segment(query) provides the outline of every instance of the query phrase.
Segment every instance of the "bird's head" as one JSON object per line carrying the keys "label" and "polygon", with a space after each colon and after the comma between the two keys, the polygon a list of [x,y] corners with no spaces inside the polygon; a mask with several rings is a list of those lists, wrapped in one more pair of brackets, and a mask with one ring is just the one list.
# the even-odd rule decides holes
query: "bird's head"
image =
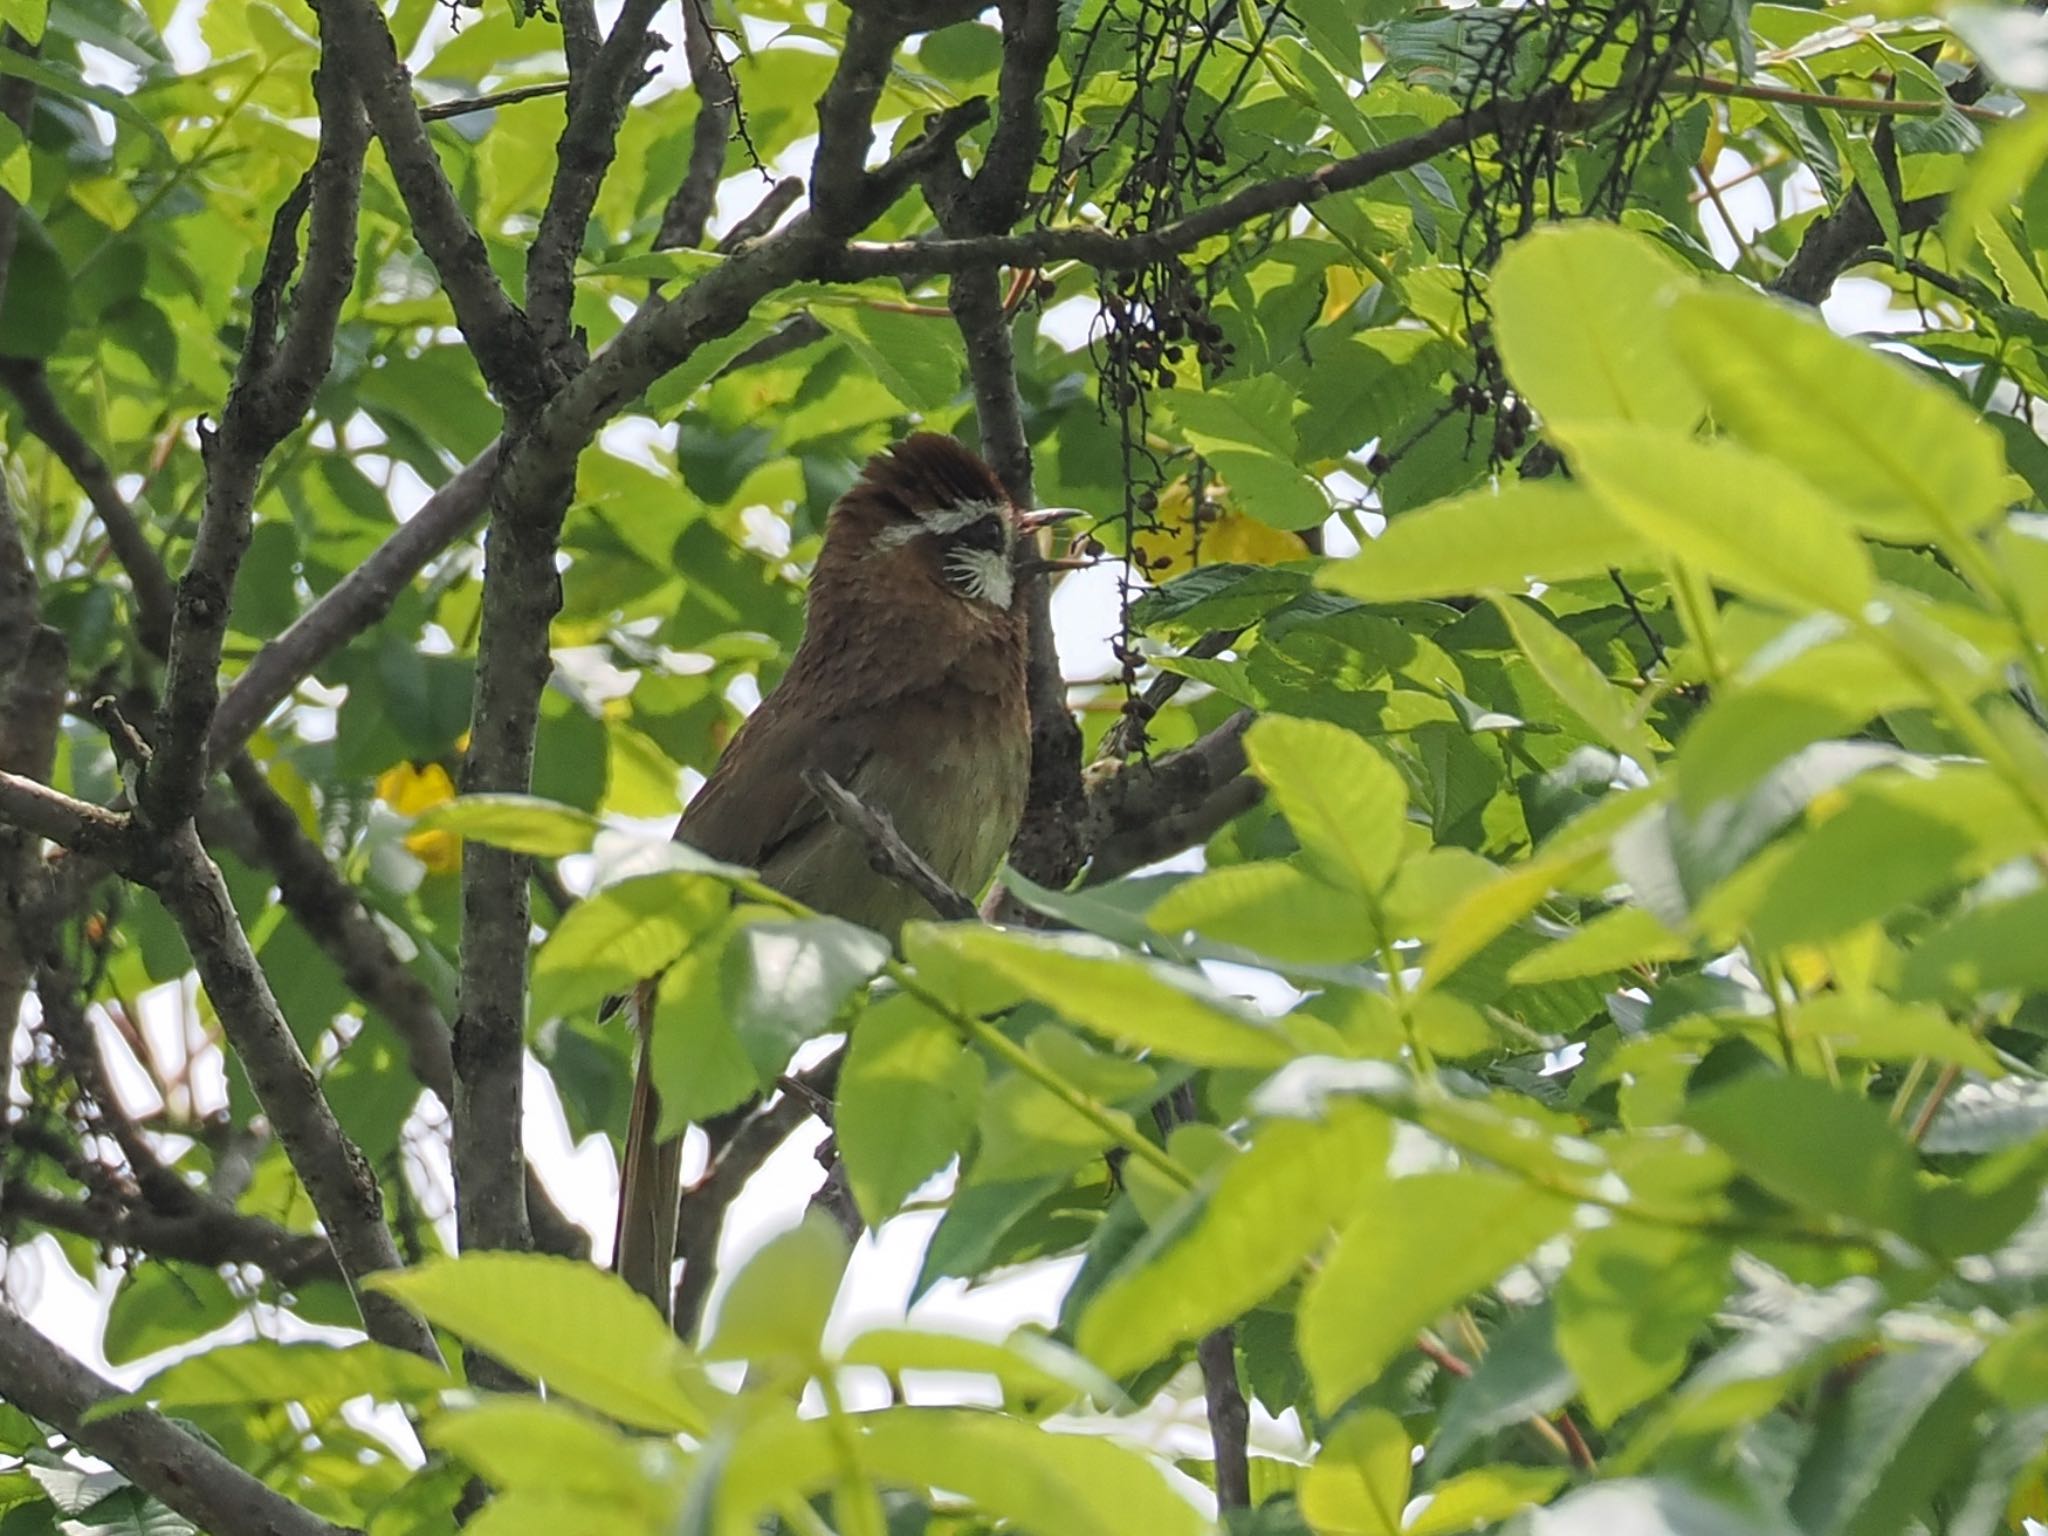
{"label": "bird's head", "polygon": [[980,457],[947,435],[917,432],[873,457],[833,510],[818,576],[832,575],[899,602],[965,604],[993,615],[1010,613],[1022,576],[1064,562],[1040,560],[1030,533],[1070,515],[1064,511],[1018,512],[995,473]]}

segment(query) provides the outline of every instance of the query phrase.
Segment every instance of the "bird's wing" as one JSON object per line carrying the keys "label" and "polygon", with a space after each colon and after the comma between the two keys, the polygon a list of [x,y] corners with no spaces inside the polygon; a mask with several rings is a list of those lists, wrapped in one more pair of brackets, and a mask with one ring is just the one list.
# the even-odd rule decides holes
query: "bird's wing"
{"label": "bird's wing", "polygon": [[845,720],[802,719],[800,711],[779,711],[771,698],[741,729],[698,794],[691,798],[674,836],[711,857],[764,870],[778,852],[810,833],[827,815],[803,781],[804,771],[816,767],[847,784],[858,774],[872,749]]}

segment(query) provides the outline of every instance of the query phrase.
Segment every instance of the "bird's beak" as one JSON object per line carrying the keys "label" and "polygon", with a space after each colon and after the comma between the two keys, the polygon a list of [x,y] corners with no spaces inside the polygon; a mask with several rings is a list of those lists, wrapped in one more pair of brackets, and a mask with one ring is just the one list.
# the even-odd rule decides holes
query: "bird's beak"
{"label": "bird's beak", "polygon": [[1085,515],[1081,510],[1070,508],[1047,508],[1016,514],[1014,524],[1022,531],[1033,532]]}
{"label": "bird's beak", "polygon": [[1098,563],[1093,558],[1071,556],[1056,558],[1032,558],[1019,561],[1016,566],[1017,574],[1022,577],[1059,572],[1067,572],[1088,569]]}

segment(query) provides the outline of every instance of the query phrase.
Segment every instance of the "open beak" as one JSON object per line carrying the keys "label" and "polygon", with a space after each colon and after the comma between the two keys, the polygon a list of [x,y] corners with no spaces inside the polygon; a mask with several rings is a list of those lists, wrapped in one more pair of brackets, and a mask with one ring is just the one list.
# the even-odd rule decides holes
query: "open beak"
{"label": "open beak", "polygon": [[1081,510],[1070,508],[1048,508],[1015,514],[1014,520],[1016,527],[1024,532],[1034,532],[1085,515]]}

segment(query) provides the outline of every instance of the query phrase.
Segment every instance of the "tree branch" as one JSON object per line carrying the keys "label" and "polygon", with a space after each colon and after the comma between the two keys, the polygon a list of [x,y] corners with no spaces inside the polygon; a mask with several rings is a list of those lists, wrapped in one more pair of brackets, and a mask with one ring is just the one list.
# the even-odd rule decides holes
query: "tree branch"
{"label": "tree branch", "polygon": [[[67,691],[68,645],[63,632],[42,622],[39,580],[5,485],[0,482],[0,654],[16,658],[10,674],[0,678],[0,770],[34,781],[48,778],[52,765]],[[17,1020],[39,954],[45,947],[34,905],[39,884],[40,849],[35,834],[17,827],[0,826],[0,1050],[9,1061]]]}
{"label": "tree branch", "polygon": [[[655,242],[655,249],[691,248],[701,244],[712,213],[738,105],[736,85],[730,68],[720,53],[705,8],[706,0],[681,0],[686,61],[700,107],[692,128],[692,148],[685,175],[666,207]],[[795,193],[756,234],[764,233],[803,189],[803,183],[787,177],[775,191],[794,182]]]}
{"label": "tree branch", "polygon": [[888,815],[868,805],[822,769],[808,768],[801,777],[834,822],[866,845],[873,870],[918,894],[944,920],[971,921],[978,917],[973,902],[952,887],[923,857],[904,840]]}
{"label": "tree branch", "polygon": [[[207,739],[219,697],[218,676],[236,574],[250,540],[252,512],[263,460],[304,415],[331,365],[334,331],[355,273],[355,231],[367,137],[355,97],[335,62],[316,70],[315,89],[321,112],[321,142],[312,170],[277,213],[251,305],[251,325],[218,432],[201,432],[206,471],[205,503],[188,568],[179,583],[153,762],[141,788],[141,808],[152,824],[166,831],[193,815],[201,798],[208,761]],[[298,227],[310,205],[311,217],[303,272],[280,335],[286,285],[296,264]]]}
{"label": "tree branch", "polygon": [[[277,881],[281,901],[335,965],[352,991],[385,1018],[405,1046],[410,1073],[452,1113],[454,1092],[450,1029],[429,987],[408,967],[354,887],[345,881],[253,761],[241,753],[230,764],[227,773],[247,818],[245,829],[250,835],[236,839],[237,851],[252,865],[268,870]],[[589,1235],[556,1206],[536,1176],[529,1169],[527,1197],[539,1248],[578,1259],[589,1257]],[[203,820],[202,832],[214,830]]]}
{"label": "tree branch", "polygon": [[18,827],[75,852],[90,855],[125,873],[138,869],[133,831],[128,816],[73,798],[23,775],[0,770],[0,822]]}
{"label": "tree branch", "polygon": [[1074,226],[1053,227],[1022,234],[885,242],[858,242],[822,248],[811,277],[852,281],[878,276],[914,277],[1000,266],[1041,266],[1070,259],[1103,268],[1132,267],[1165,260],[1246,223],[1313,203],[1424,163],[1441,154],[1521,122],[1540,122],[1551,132],[1583,129],[1613,108],[1605,99],[1573,102],[1552,89],[1521,100],[1493,101],[1459,114],[1423,132],[1303,172],[1253,184],[1220,201],[1148,231],[1123,236],[1102,228]]}
{"label": "tree branch", "polygon": [[582,69],[572,70],[569,109],[557,146],[554,177],[528,257],[525,308],[543,346],[558,351],[570,345],[569,318],[574,295],[574,265],[582,250],[590,215],[616,153],[618,132],[630,100],[644,82],[650,47],[649,27],[663,0],[626,0],[610,34]]}
{"label": "tree branch", "polygon": [[209,734],[209,759],[215,765],[226,763],[294,689],[355,637],[376,625],[425,567],[483,515],[500,458],[502,440],[489,447],[442,486],[389,538],[261,649],[222,698]]}
{"label": "tree branch", "polygon": [[42,1336],[5,1302],[0,1300],[0,1379],[7,1381],[7,1400],[63,1432],[77,1446],[117,1467],[145,1491],[213,1536],[346,1536],[342,1528],[322,1520],[243,1471],[202,1440],[149,1410],[133,1409],[87,1422],[88,1410],[121,1394],[115,1387]]}
{"label": "tree branch", "polygon": [[403,1266],[385,1219],[375,1173],[336,1120],[314,1074],[282,1014],[216,867],[188,820],[155,850],[160,863],[153,885],[183,935],[228,1040],[318,1214],[372,1338],[437,1362],[440,1357],[430,1331],[409,1310],[383,1294],[362,1289],[361,1280],[370,1273]]}
{"label": "tree branch", "polygon": [[352,80],[385,153],[417,237],[449,297],[459,327],[492,392],[509,411],[527,414],[539,408],[560,378],[534,327],[498,281],[482,238],[466,214],[437,157],[386,22],[372,0],[320,0],[316,5],[326,57],[347,60]]}
{"label": "tree branch", "polygon": [[181,1213],[94,1201],[69,1201],[15,1183],[0,1192],[0,1223],[17,1220],[80,1236],[98,1245],[213,1268],[231,1264],[257,1266],[282,1286],[289,1288],[343,1277],[326,1238],[316,1234],[297,1234],[212,1201]]}
{"label": "tree branch", "polygon": [[1089,770],[1084,841],[1092,856],[1088,882],[1099,883],[1178,852],[1205,838],[1261,799],[1262,786],[1242,774],[1246,763],[1242,738],[1253,714],[1243,710],[1193,744],[1157,758],[1098,762]]}
{"label": "tree branch", "polygon": [[0,377],[21,407],[23,423],[48,449],[83,490],[98,517],[114,555],[128,577],[135,601],[138,634],[146,647],[159,656],[167,654],[173,611],[173,589],[162,563],[129,502],[120,494],[110,468],[70,419],[55,396],[41,359],[0,358]]}

